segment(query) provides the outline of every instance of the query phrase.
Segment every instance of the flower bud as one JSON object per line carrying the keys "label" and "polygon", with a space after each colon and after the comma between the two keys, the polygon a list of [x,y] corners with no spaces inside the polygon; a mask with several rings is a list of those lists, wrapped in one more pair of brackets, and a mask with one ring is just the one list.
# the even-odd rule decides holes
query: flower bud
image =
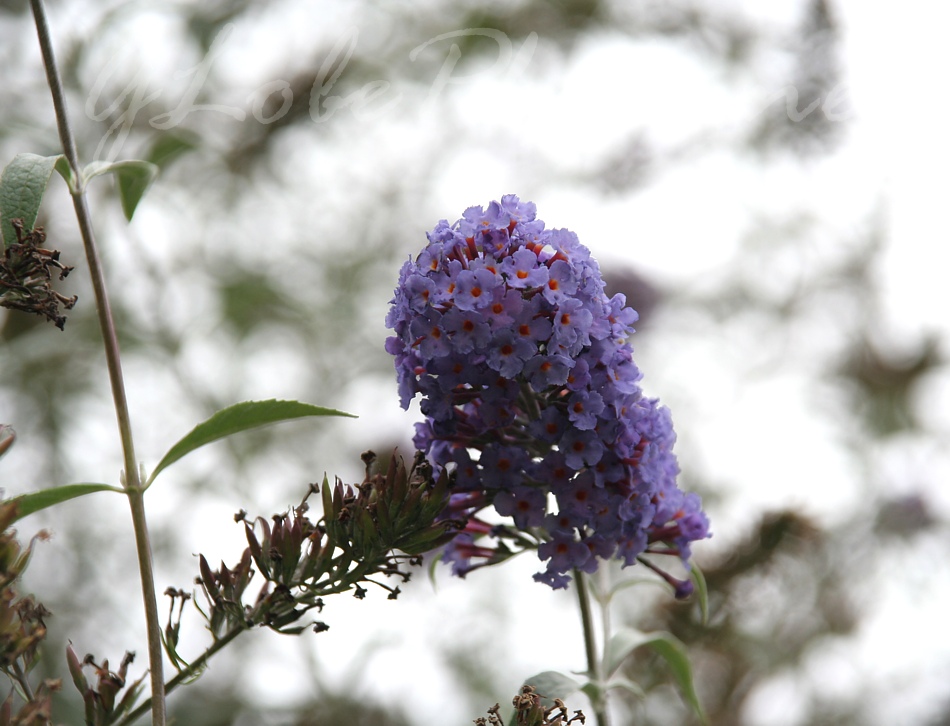
{"label": "flower bud", "polygon": [[10,426],[5,424],[0,424],[0,458],[2,458],[12,446],[16,437],[14,429]]}

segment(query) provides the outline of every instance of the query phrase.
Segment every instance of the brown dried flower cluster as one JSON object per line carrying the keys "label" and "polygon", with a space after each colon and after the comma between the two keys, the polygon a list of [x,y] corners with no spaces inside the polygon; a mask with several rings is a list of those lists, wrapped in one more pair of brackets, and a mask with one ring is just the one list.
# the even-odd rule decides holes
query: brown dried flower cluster
{"label": "brown dried flower cluster", "polygon": [[[548,707],[543,705],[543,697],[535,691],[534,687],[526,684],[512,701],[515,710],[514,721],[515,726],[567,726],[573,723],[584,725],[587,719],[581,710],[575,710],[573,715],[569,715],[567,708],[563,701],[557,698],[551,699],[553,705]],[[488,710],[488,716],[475,719],[476,726],[505,726],[499,713],[501,705],[497,704]]]}
{"label": "brown dried flower cluster", "polygon": [[45,539],[47,535],[41,531],[24,550],[16,538],[16,531],[9,528],[16,518],[17,504],[3,501],[0,505],[0,669],[17,687],[23,699],[15,699],[12,691],[0,707],[0,726],[45,726],[51,717],[52,694],[61,688],[58,680],[46,680],[35,690],[26,676],[36,661],[38,648],[47,635],[45,619],[52,614],[31,596],[20,596],[16,588],[16,583],[26,568],[36,539]]}
{"label": "brown dried flower cluster", "polygon": [[67,310],[74,306],[77,300],[76,296],[67,297],[51,289],[52,270],[58,271],[58,279],[63,280],[73,268],[59,262],[59,251],[44,248],[46,236],[41,226],[26,232],[22,219],[15,219],[11,222],[17,234],[17,241],[7,245],[0,260],[0,306],[44,316],[62,330],[67,318],[60,313],[60,304]]}

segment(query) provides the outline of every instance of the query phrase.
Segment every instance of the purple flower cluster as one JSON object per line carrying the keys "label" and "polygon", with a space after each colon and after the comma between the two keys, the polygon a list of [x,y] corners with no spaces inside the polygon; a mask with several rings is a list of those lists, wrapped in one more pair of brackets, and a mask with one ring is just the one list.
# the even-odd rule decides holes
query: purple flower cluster
{"label": "purple flower cluster", "polygon": [[[641,556],[652,553],[672,554],[688,561],[691,542],[710,535],[698,495],[682,493],[676,485],[678,467],[672,448],[675,438],[669,411],[642,393],[629,339],[637,314],[620,294],[607,298],[598,265],[572,231],[545,228],[533,205],[510,195],[486,207],[470,207],[454,225],[443,220],[427,235],[429,243],[415,260],[404,263],[386,324],[396,333],[386,341],[387,349],[394,357],[403,408],[419,393],[425,422],[417,425],[415,444],[434,464],[455,470],[449,513],[470,523],[444,551],[459,576],[511,554],[505,539],[522,546],[532,537],[547,568],[534,577],[556,588],[568,586],[570,569],[595,572],[600,561],[618,556],[627,566],[641,561],[687,592],[689,583],[679,583]],[[475,515],[488,506],[513,521],[513,527],[490,526]],[[487,534],[499,540],[497,549],[478,545],[477,538]]]}

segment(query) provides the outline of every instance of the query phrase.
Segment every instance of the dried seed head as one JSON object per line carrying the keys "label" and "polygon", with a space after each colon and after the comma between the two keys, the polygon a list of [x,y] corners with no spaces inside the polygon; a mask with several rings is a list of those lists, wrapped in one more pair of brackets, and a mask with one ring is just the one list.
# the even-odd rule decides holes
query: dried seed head
{"label": "dried seed head", "polygon": [[77,296],[66,297],[51,288],[52,270],[58,271],[58,279],[63,280],[73,268],[59,262],[59,250],[50,250],[43,247],[46,237],[41,227],[26,232],[22,219],[13,219],[12,223],[17,235],[17,241],[7,245],[0,260],[0,306],[44,316],[62,330],[67,319],[60,312],[60,305],[69,310],[76,304]]}

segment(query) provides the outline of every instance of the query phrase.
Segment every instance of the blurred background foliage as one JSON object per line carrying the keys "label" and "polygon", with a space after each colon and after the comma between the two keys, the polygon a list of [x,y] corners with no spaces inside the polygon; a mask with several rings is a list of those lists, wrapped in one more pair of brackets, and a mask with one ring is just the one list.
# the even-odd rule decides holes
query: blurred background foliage
{"label": "blurred background foliage", "polygon": [[[648,390],[673,408],[685,486],[704,494],[716,537],[695,550],[710,585],[710,619],[701,625],[695,607],[648,595],[624,599],[619,616],[642,628],[669,628],[689,645],[700,695],[713,724],[949,724],[950,644],[935,642],[922,661],[882,650],[873,633],[900,627],[912,610],[881,610],[892,589],[915,589],[925,601],[948,595],[946,578],[933,577],[950,543],[937,480],[946,464],[946,421],[928,407],[947,383],[945,331],[889,323],[881,271],[889,240],[879,198],[870,193],[843,224],[825,218],[836,202],[799,193],[848,151],[850,121],[840,23],[832,1],[796,0],[767,11],[730,3],[638,0],[405,1],[137,3],[58,0],[49,7],[83,159],[148,158],[163,171],[129,227],[108,184],[95,187],[92,199],[122,344],[139,454],[148,467],[184,432],[222,406],[249,398],[294,398],[359,413],[361,420],[277,427],[241,436],[184,461],[149,494],[160,583],[188,587],[197,553],[228,561],[243,549],[229,516],[240,507],[262,515],[289,506],[325,471],[358,481],[361,450],[408,450],[414,416],[399,413],[382,323],[399,266],[437,220],[512,191],[534,201],[551,226],[571,226],[602,262],[610,292],[622,291],[642,315],[636,347]],[[287,652],[255,633],[170,702],[179,724],[422,724],[438,713],[465,724],[519,686],[498,662],[512,647],[530,661],[536,642],[492,642],[493,630],[525,609],[545,609],[552,594],[528,583],[512,603],[507,579],[487,571],[464,583],[478,594],[460,598],[469,611],[411,637],[408,653],[430,652],[388,691],[368,676],[384,625],[399,631],[404,613],[444,596],[419,579],[408,598],[364,617],[357,602],[330,607],[326,619],[343,637],[331,656],[322,655],[322,634]],[[66,190],[54,182],[38,221],[75,271],[61,291],[80,296],[62,334],[38,318],[0,312],[0,418],[19,432],[0,481],[8,495],[70,481],[115,481],[120,459],[92,301]],[[20,531],[47,526],[56,538],[38,548],[26,583],[54,613],[46,672],[62,675],[61,649],[68,637],[79,651],[145,651],[135,595],[138,586],[123,502],[99,495],[25,521]],[[0,121],[0,157],[58,151],[58,138],[26,2],[0,2],[0,61],[4,82]],[[640,655],[628,665],[647,697],[616,704],[621,724],[690,723],[662,667]],[[668,226],[638,226],[635,217],[678,183],[681,207]],[[734,178],[737,201],[731,227],[717,230],[711,207]],[[778,174],[790,179],[790,194],[767,200],[743,193]],[[549,634],[580,669],[580,630]],[[709,232],[653,260],[682,224]],[[66,690],[57,703],[59,721],[76,723],[80,702]],[[672,123],[657,98],[696,98]],[[616,63],[591,76],[589,58],[606,47]],[[711,167],[723,178],[711,188],[687,182]],[[635,95],[644,76],[659,89],[653,98]],[[662,259],[679,254],[683,270],[664,268]],[[354,619],[334,625],[349,607]]]}

